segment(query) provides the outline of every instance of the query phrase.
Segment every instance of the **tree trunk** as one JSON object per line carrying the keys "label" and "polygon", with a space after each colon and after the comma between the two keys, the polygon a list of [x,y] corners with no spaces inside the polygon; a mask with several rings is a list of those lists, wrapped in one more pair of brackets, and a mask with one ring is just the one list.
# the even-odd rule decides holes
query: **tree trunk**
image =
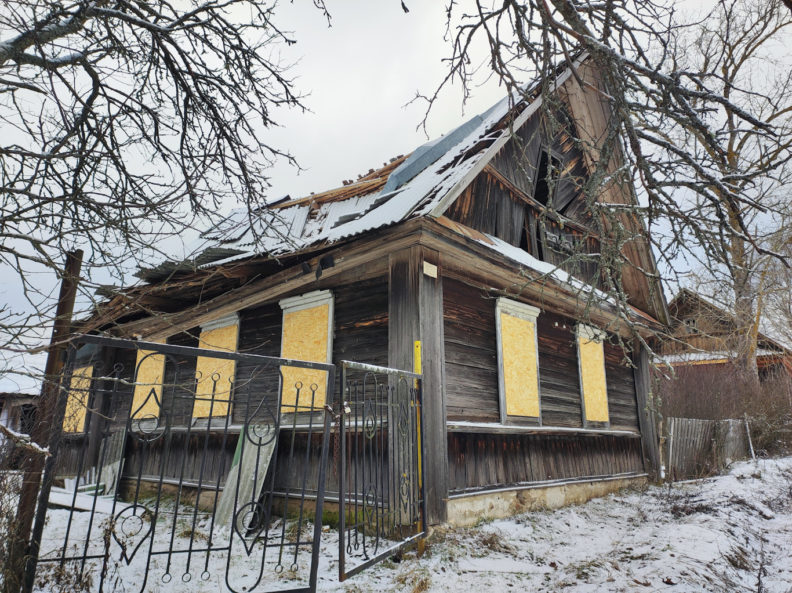
{"label": "tree trunk", "polygon": [[735,302],[735,332],[730,341],[732,347],[736,353],[736,363],[747,392],[746,396],[753,394],[759,388],[759,380],[756,356],[757,349],[759,310],[754,308],[756,294],[751,282],[751,275],[747,265],[746,248],[743,239],[735,237],[731,242],[732,273]]}
{"label": "tree trunk", "polygon": [[[37,423],[32,429],[31,440],[43,447],[48,444],[51,430],[61,428],[52,425],[52,417],[57,407],[57,402],[61,395],[60,383],[66,339],[71,330],[71,321],[83,255],[82,249],[67,253],[65,269],[62,275],[62,283],[45,371],[41,395],[38,406]],[[29,453],[23,463],[24,472],[15,521],[9,535],[7,566],[3,570],[3,593],[17,593],[23,585],[23,578],[26,564],[30,556],[29,541],[39,490],[44,462],[44,455],[37,453]]]}

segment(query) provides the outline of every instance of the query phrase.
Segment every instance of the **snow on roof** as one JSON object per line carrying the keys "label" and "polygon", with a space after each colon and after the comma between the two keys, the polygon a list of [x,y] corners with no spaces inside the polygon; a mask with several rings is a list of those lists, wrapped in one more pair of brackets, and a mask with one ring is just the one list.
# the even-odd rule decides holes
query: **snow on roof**
{"label": "snow on roof", "polygon": [[[517,263],[544,276],[570,288],[574,292],[582,294],[595,299],[601,303],[606,303],[618,308],[621,304],[615,296],[609,295],[589,284],[573,276],[555,264],[540,260],[521,248],[513,245],[495,236],[485,233],[477,232],[471,235],[473,239]],[[630,305],[628,313],[633,316],[637,316],[651,323],[658,323],[654,317]],[[452,221],[441,217],[440,222],[455,226]]]}
{"label": "snow on roof", "polygon": [[[693,351],[681,353],[665,355],[661,357],[661,360],[668,364],[683,363],[708,362],[719,362],[727,360],[735,360],[739,354],[735,351]],[[763,349],[757,349],[756,356],[778,356],[779,352],[773,350]]]}
{"label": "snow on roof", "polygon": [[[339,188],[295,200],[280,201],[251,213],[246,208],[236,209],[203,235],[193,253],[197,254],[191,262],[167,262],[151,270],[142,270],[140,276],[152,282],[186,263],[196,267],[216,266],[259,255],[282,256],[299,252],[314,246],[325,245],[421,216],[439,216],[510,136],[512,131],[520,127],[541,105],[541,96],[525,102],[517,93],[502,99],[485,112],[472,118],[448,133],[424,144],[407,157],[398,157],[385,166]],[[571,76],[571,69],[559,69],[553,85],[557,88]],[[536,93],[538,81],[524,93]],[[506,120],[511,113],[515,116],[510,126]],[[579,65],[586,58],[582,54],[575,62]]]}
{"label": "snow on roof", "polygon": [[[369,231],[394,224],[429,211],[471,170],[485,152],[485,147],[509,131],[496,126],[509,112],[510,102],[508,96],[485,112],[442,137],[420,147],[388,175],[387,182],[379,191],[330,201],[303,199],[284,207],[262,209],[251,217],[246,209],[237,209],[206,234],[204,247],[221,245],[228,249],[238,249],[240,253],[211,264],[216,265],[263,253],[275,256],[295,252],[320,243],[331,243]],[[466,154],[478,146],[474,154]]]}

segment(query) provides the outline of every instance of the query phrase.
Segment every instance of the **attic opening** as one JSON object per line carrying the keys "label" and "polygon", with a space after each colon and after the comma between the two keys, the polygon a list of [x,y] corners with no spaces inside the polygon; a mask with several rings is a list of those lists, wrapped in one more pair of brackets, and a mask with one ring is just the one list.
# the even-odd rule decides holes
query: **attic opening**
{"label": "attic opening", "polygon": [[[554,191],[561,172],[561,160],[546,149],[542,149],[540,153],[535,176],[533,198],[543,206],[552,206]],[[545,238],[545,230],[542,223],[541,216],[535,216],[528,211],[523,228],[519,247],[541,260],[545,260],[543,245]]]}
{"label": "attic opening", "polygon": [[536,177],[534,192],[534,199],[544,206],[552,205],[552,199],[561,168],[561,163],[560,159],[553,155],[547,150],[541,150]]}

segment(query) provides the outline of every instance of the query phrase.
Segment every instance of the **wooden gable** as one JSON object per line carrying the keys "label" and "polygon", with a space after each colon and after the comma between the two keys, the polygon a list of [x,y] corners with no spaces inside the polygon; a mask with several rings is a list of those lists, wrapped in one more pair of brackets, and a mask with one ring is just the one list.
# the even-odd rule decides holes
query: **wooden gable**
{"label": "wooden gable", "polygon": [[[598,149],[607,132],[609,108],[605,94],[597,91],[603,85],[588,60],[577,65],[578,73],[591,88],[582,89],[574,77],[566,78],[558,91],[563,103],[554,109],[552,118],[536,106],[541,97],[526,108],[530,116],[514,118],[520,125],[513,130],[508,141],[487,157],[479,167],[480,171],[460,194],[440,211],[435,212],[478,231],[492,235],[526,251],[538,259],[554,264],[587,283],[598,286],[601,280],[597,253],[602,253],[601,241],[608,241],[615,222],[630,235],[620,253],[629,264],[621,267],[621,282],[627,294],[629,303],[664,323],[668,320],[665,302],[657,275],[657,269],[643,224],[634,211],[625,210],[609,220],[603,219],[595,226],[583,188],[587,178],[595,171],[599,156]],[[611,183],[600,191],[598,202],[617,204],[636,204],[636,198],[631,183]],[[615,172],[622,160],[617,154],[607,166],[608,172]],[[548,170],[555,181],[552,187],[547,187]],[[596,229],[600,229],[604,237],[600,237]]]}

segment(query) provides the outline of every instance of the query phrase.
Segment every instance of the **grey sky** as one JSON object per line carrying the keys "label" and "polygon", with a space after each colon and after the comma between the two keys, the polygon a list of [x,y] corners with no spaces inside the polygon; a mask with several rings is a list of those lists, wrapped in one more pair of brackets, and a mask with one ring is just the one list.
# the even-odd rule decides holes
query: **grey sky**
{"label": "grey sky", "polygon": [[[443,59],[450,53],[450,47],[443,39],[445,24],[444,3],[408,0],[409,13],[404,13],[398,0],[347,0],[328,4],[332,14],[332,27],[328,28],[322,15],[306,1],[281,5],[279,18],[284,28],[294,31],[297,42],[283,53],[287,59],[302,58],[292,71],[298,76],[297,87],[310,94],[305,101],[312,113],[285,112],[278,118],[283,127],[270,132],[275,145],[289,149],[306,171],[299,173],[284,163],[272,171],[273,198],[288,194],[294,198],[339,186],[344,179],[353,179],[370,168],[377,168],[392,157],[412,150],[427,140],[425,133],[416,129],[425,112],[425,103],[419,102],[403,107],[419,91],[429,95],[445,74]],[[461,92],[456,89],[445,94],[441,103],[431,114],[428,127],[430,137],[438,136],[462,123],[463,119],[485,110],[502,97],[503,91],[492,81],[474,90],[475,95],[463,111]]]}

